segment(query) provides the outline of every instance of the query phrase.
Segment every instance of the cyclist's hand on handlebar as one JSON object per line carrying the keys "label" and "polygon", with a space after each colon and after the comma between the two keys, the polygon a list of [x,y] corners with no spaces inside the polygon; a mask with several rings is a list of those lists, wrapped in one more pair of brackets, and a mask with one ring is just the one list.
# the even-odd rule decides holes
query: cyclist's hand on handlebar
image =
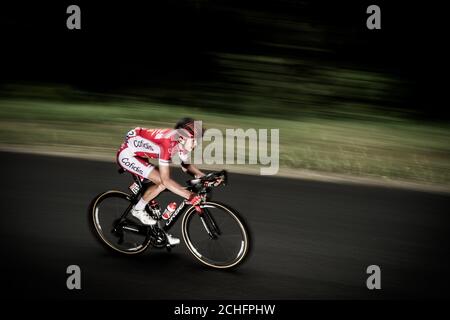
{"label": "cyclist's hand on handlebar", "polygon": [[202,201],[202,197],[199,195],[192,193],[188,200],[186,201],[190,204],[195,207],[196,211],[200,212],[202,211],[200,207],[199,206],[200,202]]}
{"label": "cyclist's hand on handlebar", "polygon": [[194,185],[200,185],[206,187],[212,187],[210,186],[216,187],[222,184],[225,184],[227,180],[227,176],[226,171],[222,171],[218,172],[211,172],[201,177],[194,179],[188,181],[188,184],[193,186]]}
{"label": "cyclist's hand on handlebar", "polygon": [[217,177],[215,181],[212,182],[212,186],[216,187],[223,183],[224,182],[224,178],[222,177]]}
{"label": "cyclist's hand on handlebar", "polygon": [[218,172],[213,172],[209,174],[204,177],[204,181],[207,186],[212,186],[216,187],[220,185],[226,181],[226,175],[225,171],[222,171]]}
{"label": "cyclist's hand on handlebar", "polygon": [[194,193],[192,193],[188,200],[186,201],[190,204],[194,206],[196,206],[201,203],[202,198],[201,196]]}

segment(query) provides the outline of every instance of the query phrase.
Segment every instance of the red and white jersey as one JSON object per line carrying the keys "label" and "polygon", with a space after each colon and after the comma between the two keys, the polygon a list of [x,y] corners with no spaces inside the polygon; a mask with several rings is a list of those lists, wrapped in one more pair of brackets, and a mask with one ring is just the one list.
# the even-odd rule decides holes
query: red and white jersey
{"label": "red and white jersey", "polygon": [[187,155],[178,148],[178,134],[176,130],[172,129],[150,129],[137,127],[137,128],[130,130],[127,134],[125,141],[119,150],[127,149],[138,157],[147,157],[159,160],[159,165],[169,165],[174,154],[177,153],[182,161],[187,160]]}

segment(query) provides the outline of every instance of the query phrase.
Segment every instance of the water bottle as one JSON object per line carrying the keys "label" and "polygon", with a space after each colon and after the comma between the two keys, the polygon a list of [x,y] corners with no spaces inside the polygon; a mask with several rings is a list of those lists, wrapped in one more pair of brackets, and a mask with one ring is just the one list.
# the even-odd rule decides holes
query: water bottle
{"label": "water bottle", "polygon": [[172,203],[169,203],[162,216],[163,219],[166,220],[170,218],[175,210],[176,210],[177,206],[178,205],[174,202],[170,202]]}

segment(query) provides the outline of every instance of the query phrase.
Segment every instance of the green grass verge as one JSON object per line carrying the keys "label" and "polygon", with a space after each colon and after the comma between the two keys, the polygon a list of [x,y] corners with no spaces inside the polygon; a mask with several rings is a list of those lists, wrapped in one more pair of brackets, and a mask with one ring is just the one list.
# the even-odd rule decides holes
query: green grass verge
{"label": "green grass verge", "polygon": [[27,99],[1,99],[0,104],[0,144],[5,146],[10,145],[27,145],[58,148],[63,152],[73,147],[92,153],[114,154],[129,129],[137,126],[150,127],[170,127],[181,116],[188,115],[202,119],[207,128],[280,128],[280,163],[282,167],[314,170],[326,172],[412,181],[417,182],[449,185],[450,181],[450,131],[447,125],[423,124],[405,120],[392,118],[384,122],[382,118],[373,118],[369,121],[344,119],[327,119],[315,117],[287,120],[262,117],[211,113],[183,106],[163,105],[133,101],[108,103],[74,103]]}

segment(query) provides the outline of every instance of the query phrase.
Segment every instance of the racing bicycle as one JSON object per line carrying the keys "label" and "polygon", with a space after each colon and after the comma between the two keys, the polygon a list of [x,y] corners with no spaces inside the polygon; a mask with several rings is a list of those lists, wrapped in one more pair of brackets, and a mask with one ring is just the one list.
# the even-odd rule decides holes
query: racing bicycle
{"label": "racing bicycle", "polygon": [[[88,217],[91,230],[98,241],[106,248],[125,255],[135,255],[143,253],[150,247],[157,248],[166,248],[169,252],[171,247],[167,239],[167,232],[174,226],[178,219],[182,216],[181,231],[185,243],[191,254],[201,262],[210,267],[223,269],[236,267],[244,262],[250,251],[250,235],[247,224],[237,211],[222,203],[210,200],[212,190],[215,186],[215,182],[220,178],[224,186],[228,181],[227,172],[225,170],[218,172],[212,172],[200,178],[187,181],[187,189],[200,195],[202,200],[197,209],[184,200],[167,220],[162,219],[161,207],[155,198],[146,206],[146,210],[158,223],[153,226],[144,225],[130,214],[131,209],[145,191],[152,183],[146,179],[142,180],[130,172],[135,182],[129,187],[131,193],[114,190],[102,192],[93,199],[88,209]],[[125,173],[124,169],[120,168],[118,173]]]}

